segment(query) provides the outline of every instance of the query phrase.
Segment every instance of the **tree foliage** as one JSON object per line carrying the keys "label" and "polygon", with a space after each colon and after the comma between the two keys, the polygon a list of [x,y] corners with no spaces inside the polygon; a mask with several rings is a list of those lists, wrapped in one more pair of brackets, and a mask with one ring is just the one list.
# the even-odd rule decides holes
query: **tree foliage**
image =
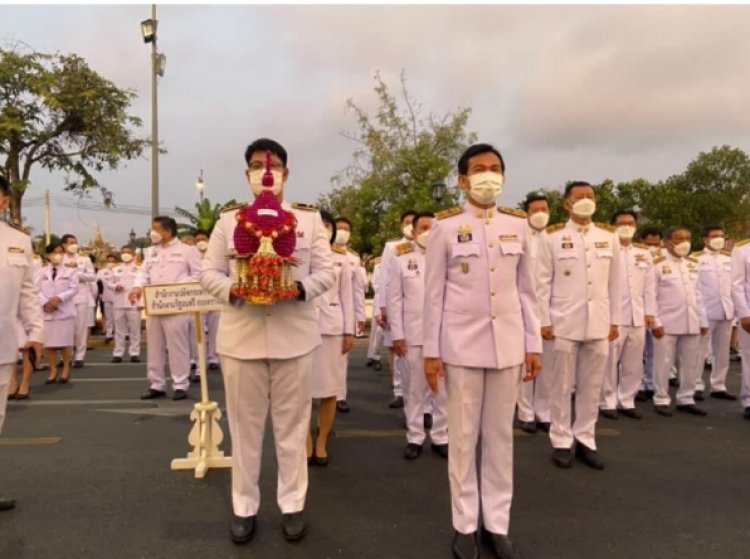
{"label": "tree foliage", "polygon": [[178,235],[193,234],[198,230],[204,230],[210,234],[218,221],[222,211],[225,207],[237,204],[236,200],[233,199],[223,204],[213,204],[207,198],[195,204],[195,211],[192,212],[179,207],[175,207],[175,212],[180,216],[187,219],[189,223],[178,223]]}
{"label": "tree foliage", "polygon": [[30,184],[32,168],[39,167],[52,171],[62,171],[65,175],[65,189],[79,193],[100,188],[106,202],[111,202],[112,193],[98,182],[95,173],[118,168],[122,160],[131,160],[140,157],[149,140],[135,136],[135,130],[142,122],[128,112],[136,96],[134,92],[121,89],[89,67],[84,59],[74,54],[67,55],[34,53],[22,54],[13,50],[0,49],[0,172],[10,180],[12,191],[11,222],[22,223],[22,199]]}
{"label": "tree foliage", "polygon": [[400,95],[396,97],[377,72],[374,89],[379,101],[379,107],[372,116],[350,98],[346,106],[356,117],[358,128],[354,134],[344,134],[357,144],[350,166],[333,177],[334,191],[319,198],[320,205],[337,216],[344,215],[354,223],[351,245],[357,251],[370,254],[379,252],[387,239],[399,236],[399,217],[406,209],[430,210],[455,204],[458,193],[449,189],[439,203],[432,198],[432,185],[437,182],[448,183],[460,154],[475,140],[475,135],[466,131],[467,122],[471,112],[469,108],[459,108],[442,116],[423,115],[422,106],[416,102],[408,92],[405,75],[401,74]]}

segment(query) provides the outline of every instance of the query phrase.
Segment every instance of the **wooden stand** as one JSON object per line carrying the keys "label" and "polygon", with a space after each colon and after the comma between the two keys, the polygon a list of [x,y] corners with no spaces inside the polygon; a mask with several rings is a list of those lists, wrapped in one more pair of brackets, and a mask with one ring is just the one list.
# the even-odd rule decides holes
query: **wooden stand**
{"label": "wooden stand", "polygon": [[182,470],[195,469],[195,478],[203,479],[210,468],[226,468],[231,467],[231,457],[225,456],[223,452],[219,450],[219,446],[223,440],[223,434],[219,422],[222,416],[218,403],[208,400],[208,393],[204,336],[201,320],[201,312],[194,312],[196,339],[198,350],[198,364],[200,375],[201,402],[196,403],[190,417],[194,424],[189,434],[188,441],[193,448],[186,458],[173,459],[171,463],[171,470]]}

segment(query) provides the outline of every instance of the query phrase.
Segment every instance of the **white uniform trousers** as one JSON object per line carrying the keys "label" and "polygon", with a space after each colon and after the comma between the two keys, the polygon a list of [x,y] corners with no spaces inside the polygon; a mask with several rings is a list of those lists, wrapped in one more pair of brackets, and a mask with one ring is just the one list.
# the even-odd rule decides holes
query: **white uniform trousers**
{"label": "white uniform trousers", "polygon": [[[729,349],[733,320],[709,320],[709,333],[705,336],[701,336],[702,350],[701,354],[704,358],[708,355],[712,355],[710,382],[710,391],[715,392],[726,391],[726,379],[729,367]],[[696,390],[704,391],[705,387],[703,379],[702,368],[699,368],[698,379],[696,385]]]}
{"label": "white uniform trousers", "polygon": [[741,358],[742,378],[741,382],[740,401],[743,409],[750,407],[750,336],[738,323],[739,347]]}
{"label": "white uniform trousers", "polygon": [[378,324],[378,319],[379,315],[374,313],[371,322],[370,334],[368,351],[367,358],[380,362],[383,345],[383,329]]}
{"label": "white uniform trousers", "polygon": [[165,364],[165,359],[167,352],[173,389],[187,390],[189,386],[189,339],[190,325],[193,319],[192,315],[173,315],[171,316],[153,316],[148,318],[146,327],[147,337],[147,376],[152,389],[164,391],[166,387]]}
{"label": "white uniform trousers", "polygon": [[[404,391],[402,383],[402,379],[406,371],[408,371],[408,364],[405,358],[401,358],[394,354],[393,393],[395,397],[399,396],[403,397]],[[390,347],[388,351],[391,351]]]}
{"label": "white uniform trousers", "polygon": [[601,394],[600,409],[612,410],[616,408],[630,409],[635,408],[635,397],[641,385],[643,374],[643,360],[645,341],[645,326],[619,326],[619,338],[609,344],[609,352],[605,368]]}
{"label": "white uniform trousers", "polygon": [[424,368],[423,346],[408,346],[406,356],[403,360],[406,365],[403,372],[404,409],[407,426],[407,442],[412,444],[423,445],[426,438],[423,415],[430,404],[433,422],[430,432],[430,438],[433,444],[448,444],[447,396],[444,381],[440,381],[437,395],[433,396],[427,384]]}
{"label": "white uniform trousers", "polygon": [[261,468],[262,446],[268,414],[270,410],[278,467],[277,498],[278,505],[283,515],[304,510],[308,481],[308,469],[306,455],[306,439],[310,424],[311,408],[310,375],[313,363],[313,351],[303,356],[282,360],[240,360],[222,356],[222,369],[226,394],[227,417],[232,441],[232,490],[233,508],[236,515],[245,517],[257,514],[260,502],[259,480]]}
{"label": "white uniform trousers", "polygon": [[4,423],[6,412],[10,382],[11,375],[13,367],[13,364],[4,364],[0,366],[0,432],[1,434]]}
{"label": "white uniform trousers", "polygon": [[653,390],[653,365],[654,357],[653,353],[654,347],[654,339],[650,331],[647,331],[645,336],[644,353],[644,372],[641,386],[641,390]]}
{"label": "white uniform trousers", "polygon": [[[115,332],[115,346],[113,352],[113,357],[122,357],[125,352],[126,343],[128,343],[129,347],[129,354],[131,357],[140,355],[141,332],[141,311],[136,308],[118,308],[114,310]],[[126,336],[130,341],[126,342]]]}
{"label": "white uniform trousers", "polygon": [[[598,405],[607,357],[609,350],[608,339],[580,341],[575,341],[558,337],[554,340],[555,348],[555,373],[553,382],[552,395],[550,438],[553,448],[571,448],[575,440],[596,451],[595,429],[599,409]],[[575,385],[575,421],[571,419],[571,397]]]}
{"label": "white uniform trousers", "polygon": [[207,333],[205,337],[207,346],[206,359],[209,364],[219,364],[220,362],[219,356],[217,352],[217,335],[220,313],[218,312],[209,312],[202,315],[203,317],[204,331]]}
{"label": "white uniform trousers", "polygon": [[87,301],[76,305],[76,312],[74,338],[74,361],[83,361],[86,355],[89,329],[90,317],[92,311],[89,306]]}
{"label": "white uniform trousers", "polygon": [[670,374],[676,358],[679,363],[679,377],[680,385],[676,395],[676,404],[681,405],[694,404],[694,394],[698,376],[703,364],[703,355],[701,351],[701,336],[697,334],[675,335],[666,334],[660,339],[654,339],[654,394],[653,401],[655,405],[670,405],[671,399],[668,391]]}
{"label": "white uniform trousers", "polygon": [[520,383],[518,403],[518,420],[524,422],[532,422],[536,421],[550,423],[550,395],[554,374],[554,342],[548,341],[543,341],[543,349],[541,357],[542,365],[542,370],[539,376],[533,381]]}
{"label": "white uniform trousers", "polygon": [[[453,527],[457,531],[466,535],[477,530],[480,511],[480,505],[484,527],[492,533],[507,535],[508,531],[513,490],[513,418],[523,365],[519,365],[499,370],[493,369],[469,368],[446,364],[446,386],[448,399],[449,471]],[[481,435],[481,462],[478,482],[476,458],[480,431]]]}
{"label": "white uniform trousers", "polygon": [[105,337],[110,338],[114,338],[114,334],[116,329],[116,319],[114,309],[114,302],[103,302],[104,311],[103,322],[104,320]]}

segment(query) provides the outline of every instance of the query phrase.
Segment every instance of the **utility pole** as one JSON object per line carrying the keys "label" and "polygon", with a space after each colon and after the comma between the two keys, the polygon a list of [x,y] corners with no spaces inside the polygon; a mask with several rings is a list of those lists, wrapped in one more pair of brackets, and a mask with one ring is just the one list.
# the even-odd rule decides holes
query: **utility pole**
{"label": "utility pole", "polygon": [[158,92],[157,94],[159,63],[157,50],[156,15],[156,4],[152,4],[152,9],[151,18],[154,23],[154,34],[152,42],[152,51],[151,55],[152,61],[152,123],[152,186],[151,199],[152,209],[152,217],[156,217],[159,213],[159,144],[158,121]]}
{"label": "utility pole", "polygon": [[45,207],[45,244],[49,245],[51,241],[51,213],[50,196],[48,188],[45,193],[44,203]]}

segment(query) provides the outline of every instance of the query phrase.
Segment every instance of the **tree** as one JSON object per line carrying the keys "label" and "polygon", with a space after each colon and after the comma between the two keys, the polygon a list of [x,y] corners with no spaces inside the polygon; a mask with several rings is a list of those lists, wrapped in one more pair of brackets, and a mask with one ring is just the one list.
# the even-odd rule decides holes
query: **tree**
{"label": "tree", "polygon": [[177,214],[187,219],[190,223],[178,223],[178,235],[193,234],[198,230],[203,230],[211,233],[215,225],[218,221],[221,213],[225,207],[236,204],[236,200],[233,199],[222,205],[218,204],[212,205],[209,199],[205,198],[200,202],[195,204],[196,211],[192,212],[179,207],[174,208]]}
{"label": "tree", "polygon": [[[471,110],[467,108],[460,108],[439,117],[432,114],[422,117],[422,108],[407,91],[405,74],[400,75],[401,96],[397,99],[377,72],[374,90],[378,97],[379,107],[373,117],[351,99],[346,104],[356,117],[358,128],[356,133],[343,135],[357,143],[351,165],[333,177],[334,191],[319,198],[320,205],[334,214],[346,216],[353,222],[352,247],[360,252],[369,253],[379,252],[387,239],[401,234],[398,229],[400,214],[407,209],[425,210],[436,209],[437,204],[432,197],[432,185],[437,182],[446,182],[452,174],[460,153],[477,138],[465,130]],[[449,189],[439,204],[444,207],[456,204],[457,193]]]}
{"label": "tree", "polygon": [[121,89],[89,67],[83,59],[76,55],[45,54],[39,53],[21,54],[12,50],[0,49],[0,172],[9,179],[11,186],[11,222],[22,223],[22,199],[31,183],[31,171],[35,166],[51,171],[62,171],[65,175],[65,189],[79,194],[95,188],[101,191],[106,204],[111,203],[112,193],[100,184],[94,173],[118,168],[121,161],[139,158],[150,141],[136,136],[132,129],[141,126],[141,121],[127,112],[136,95],[133,91]]}

